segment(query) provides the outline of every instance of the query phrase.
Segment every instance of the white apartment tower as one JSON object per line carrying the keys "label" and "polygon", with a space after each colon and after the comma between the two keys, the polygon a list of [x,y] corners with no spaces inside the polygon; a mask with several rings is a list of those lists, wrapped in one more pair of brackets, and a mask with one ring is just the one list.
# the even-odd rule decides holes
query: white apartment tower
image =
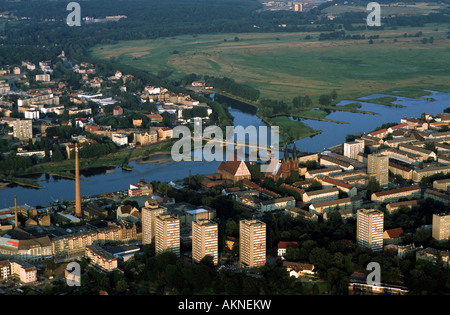
{"label": "white apartment tower", "polygon": [[161,214],[155,217],[155,225],[156,229],[155,240],[155,250],[156,254],[168,251],[175,253],[179,258],[180,254],[180,220],[176,217],[172,215],[168,214]]}
{"label": "white apartment tower", "polygon": [[151,244],[154,241],[156,233],[156,228],[155,221],[157,216],[166,212],[166,208],[161,206],[156,203],[152,203],[147,206],[142,208],[142,241],[143,245]]}
{"label": "white apartment tower", "polygon": [[266,225],[264,222],[257,220],[241,220],[240,223],[240,235],[239,240],[240,244],[239,249],[240,259],[240,263],[248,267],[254,267],[263,266],[266,262]]}
{"label": "white apartment tower", "polygon": [[357,159],[358,153],[363,152],[364,150],[364,141],[354,141],[350,142],[345,142],[343,146],[344,148],[344,156],[345,156],[352,159]]}
{"label": "white apartment tower", "polygon": [[203,219],[203,220],[192,221],[192,257],[194,261],[199,262],[206,256],[212,256],[214,265],[218,265],[218,224],[212,220]]}
{"label": "white apartment tower", "polygon": [[441,213],[439,214],[433,214],[432,223],[432,237],[437,240],[445,240],[449,239],[450,235],[450,214]]}
{"label": "white apartment tower", "polygon": [[379,251],[383,250],[384,214],[383,212],[378,210],[372,209],[359,209],[357,212],[357,242],[359,246],[371,249],[373,251]]}

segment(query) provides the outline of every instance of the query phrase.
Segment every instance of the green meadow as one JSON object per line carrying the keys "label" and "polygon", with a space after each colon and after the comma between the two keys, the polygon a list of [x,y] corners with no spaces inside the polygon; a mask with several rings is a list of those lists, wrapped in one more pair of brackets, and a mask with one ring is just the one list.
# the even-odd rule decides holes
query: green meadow
{"label": "green meadow", "polygon": [[[448,25],[428,25],[420,28],[409,27],[381,31],[345,32],[350,35],[365,34],[366,40],[318,40],[319,33],[263,33],[201,35],[195,36],[189,35],[151,40],[117,42],[117,44],[96,46],[90,52],[93,57],[111,59],[124,64],[155,73],[162,69],[171,71],[173,77],[192,73],[220,77],[229,77],[260,90],[262,98],[276,99],[291,102],[293,97],[300,95],[309,95],[315,102],[320,94],[327,94],[334,90],[338,91],[338,99],[354,99],[374,93],[386,93],[390,94],[394,91],[406,91],[408,95],[418,96],[425,95],[423,89],[449,90],[447,83],[450,73],[450,41],[447,37]],[[421,39],[433,37],[433,43],[423,44]],[[368,36],[378,36],[370,45]],[[423,32],[420,37],[412,36],[419,32]],[[312,39],[305,39],[305,35],[311,35]],[[405,33],[413,37],[404,37]]]}
{"label": "green meadow", "polygon": [[[282,100],[291,105],[293,97],[309,95],[313,102],[313,107],[293,114],[297,117],[326,120],[327,110],[359,111],[358,98],[377,93],[418,98],[426,98],[429,93],[423,90],[427,89],[445,92],[450,91],[450,39],[447,38],[449,29],[447,24],[428,24],[422,27],[399,27],[394,29],[355,31],[346,31],[346,35],[364,35],[365,39],[349,39],[319,40],[320,32],[270,33],[187,35],[152,40],[124,41],[109,45],[97,45],[89,51],[92,57],[110,60],[154,73],[163,70],[168,70],[173,78],[192,73],[217,77],[227,77],[260,90],[260,99]],[[286,117],[265,118],[267,123],[279,125],[283,134],[297,139],[313,135],[318,132],[297,121],[293,121]],[[338,95],[335,103],[344,100],[354,100],[350,105],[336,107],[331,105],[324,106],[319,104],[319,95],[330,94],[334,89]],[[385,97],[372,101],[387,106],[393,106],[394,97]],[[249,102],[257,107],[259,102]]]}

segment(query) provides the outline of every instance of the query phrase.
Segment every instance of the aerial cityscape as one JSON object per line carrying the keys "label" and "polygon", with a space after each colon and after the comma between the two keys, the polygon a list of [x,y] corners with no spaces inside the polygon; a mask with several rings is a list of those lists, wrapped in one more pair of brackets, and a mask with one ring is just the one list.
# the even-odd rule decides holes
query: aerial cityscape
{"label": "aerial cityscape", "polygon": [[[16,1],[0,1],[0,295],[135,295],[175,297],[173,310],[200,310],[277,309],[276,297],[326,295],[450,295],[450,1],[429,0],[394,2],[349,1],[179,0]],[[215,304],[205,296],[225,297]]]}

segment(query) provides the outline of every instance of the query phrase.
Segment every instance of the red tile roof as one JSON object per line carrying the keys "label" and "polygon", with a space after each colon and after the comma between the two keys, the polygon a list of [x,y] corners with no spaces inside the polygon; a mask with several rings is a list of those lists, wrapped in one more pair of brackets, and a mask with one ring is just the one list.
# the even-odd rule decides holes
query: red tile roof
{"label": "red tile roof", "polygon": [[401,236],[404,234],[403,230],[400,226],[399,228],[397,228],[386,230],[385,231],[391,239],[400,237]]}

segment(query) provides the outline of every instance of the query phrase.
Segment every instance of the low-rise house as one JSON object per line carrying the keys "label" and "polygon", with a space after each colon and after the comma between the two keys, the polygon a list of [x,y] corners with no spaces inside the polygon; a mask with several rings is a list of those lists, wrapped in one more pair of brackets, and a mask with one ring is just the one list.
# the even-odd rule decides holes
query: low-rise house
{"label": "low-rise house", "polygon": [[402,228],[400,227],[398,228],[396,228],[385,230],[383,234],[383,239],[385,244],[398,244],[400,241],[400,237],[403,236],[404,232]]}
{"label": "low-rise house", "polygon": [[405,123],[408,125],[408,129],[412,129],[416,130],[423,131],[428,129],[428,123],[415,118],[408,118],[404,117],[401,119],[401,123]]}
{"label": "low-rise house", "polygon": [[376,131],[374,131],[368,134],[369,136],[378,138],[382,139],[387,136],[388,131],[386,130],[388,129],[384,128]]}
{"label": "low-rise house", "polygon": [[395,131],[399,129],[408,129],[408,125],[407,123],[403,123],[401,124],[400,124],[387,128],[387,132],[389,133],[393,133]]}
{"label": "low-rise house", "polygon": [[313,264],[297,262],[293,262],[285,261],[283,263],[283,267],[288,271],[290,276],[293,277],[298,278],[302,276],[308,276],[315,275],[315,268]]}
{"label": "low-rise house", "polygon": [[298,242],[292,241],[280,241],[278,244],[278,249],[277,253],[279,257],[283,257],[286,255],[287,249],[288,248],[298,248]]}

